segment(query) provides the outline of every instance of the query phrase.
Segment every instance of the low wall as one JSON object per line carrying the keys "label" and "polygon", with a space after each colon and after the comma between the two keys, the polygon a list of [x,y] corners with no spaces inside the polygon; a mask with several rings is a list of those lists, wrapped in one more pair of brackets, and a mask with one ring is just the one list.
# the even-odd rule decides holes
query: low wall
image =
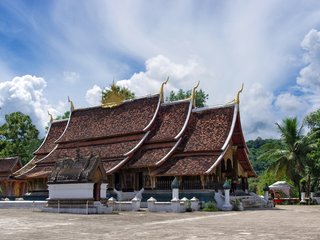
{"label": "low wall", "polygon": [[190,199],[189,201],[187,198],[180,199],[182,200],[175,198],[173,199],[169,202],[159,202],[154,198],[152,197],[147,200],[148,210],[151,212],[186,212],[187,210],[192,211],[197,211],[200,209],[199,200],[195,198]]}
{"label": "low wall", "polygon": [[29,209],[34,208],[41,209],[47,205],[47,201],[0,201],[0,209]]}

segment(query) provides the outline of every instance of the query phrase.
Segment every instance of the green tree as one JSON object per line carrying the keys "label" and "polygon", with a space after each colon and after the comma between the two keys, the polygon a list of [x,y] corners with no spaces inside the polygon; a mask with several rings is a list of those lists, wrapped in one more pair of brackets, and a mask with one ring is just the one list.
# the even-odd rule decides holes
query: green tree
{"label": "green tree", "polygon": [[303,126],[298,126],[297,118],[285,118],[282,122],[282,124],[276,124],[277,127],[281,135],[280,142],[278,143],[270,143],[265,145],[266,152],[259,157],[261,159],[268,159],[273,161],[269,167],[267,171],[276,175],[274,177],[287,176],[297,188],[300,194],[300,181],[305,175],[305,168],[307,161],[307,155],[312,149],[312,145],[309,136],[303,136],[302,132]]}
{"label": "green tree", "polygon": [[111,92],[115,92],[120,94],[126,98],[124,99],[134,99],[136,94],[129,89],[125,87],[118,86],[114,83],[112,83],[109,89],[106,89],[102,91],[102,99],[103,99]]}
{"label": "green tree", "polygon": [[34,152],[40,144],[40,140],[38,138],[39,132],[28,115],[26,115],[20,112],[14,112],[5,116],[6,122],[0,126],[0,156],[4,157],[15,156],[20,156],[22,163],[27,163],[32,157]]}
{"label": "green tree", "polygon": [[59,120],[68,119],[70,116],[70,111],[66,111],[63,115],[58,115],[55,119],[55,120]]}
{"label": "green tree", "polygon": [[305,121],[310,130],[309,134],[309,138],[313,139],[314,145],[314,147],[310,153],[308,154],[306,172],[307,170],[307,175],[306,179],[309,189],[312,188],[313,191],[316,186],[319,186],[320,180],[320,109],[314,112],[313,112],[306,116]]}
{"label": "green tree", "polygon": [[[185,91],[183,89],[179,89],[177,92],[171,91],[169,97],[165,100],[174,101],[186,99],[190,97],[192,93],[191,90]],[[205,106],[208,99],[209,95],[205,93],[202,89],[198,90],[200,91],[196,90],[196,94],[195,99],[196,107],[203,107]]]}

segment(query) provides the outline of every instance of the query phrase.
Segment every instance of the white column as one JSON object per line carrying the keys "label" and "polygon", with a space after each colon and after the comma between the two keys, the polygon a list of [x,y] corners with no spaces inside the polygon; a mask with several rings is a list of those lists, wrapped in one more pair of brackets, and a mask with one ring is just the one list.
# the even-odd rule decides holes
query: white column
{"label": "white column", "polygon": [[306,203],[305,198],[305,192],[301,192],[301,199],[300,203]]}
{"label": "white column", "polygon": [[173,198],[171,201],[171,206],[172,212],[180,212],[180,200],[177,198]]}
{"label": "white column", "polygon": [[108,184],[104,183],[102,183],[100,187],[100,197],[101,199],[105,199],[106,197],[106,193]]}
{"label": "white column", "polygon": [[269,200],[269,191],[264,191],[264,200],[267,201]]}
{"label": "white column", "polygon": [[140,210],[140,202],[141,202],[139,198],[135,197],[132,199],[132,211],[136,211]]}
{"label": "white column", "polygon": [[155,212],[156,210],[155,204],[156,200],[155,198],[151,197],[147,200],[148,210],[151,212]]}
{"label": "white column", "polygon": [[230,203],[230,189],[224,189],[225,193],[225,202],[223,206],[222,205],[222,210],[224,211],[228,211],[232,210],[232,205]]}
{"label": "white column", "polygon": [[179,188],[173,188],[172,191],[172,199],[176,199],[174,198],[179,199]]}

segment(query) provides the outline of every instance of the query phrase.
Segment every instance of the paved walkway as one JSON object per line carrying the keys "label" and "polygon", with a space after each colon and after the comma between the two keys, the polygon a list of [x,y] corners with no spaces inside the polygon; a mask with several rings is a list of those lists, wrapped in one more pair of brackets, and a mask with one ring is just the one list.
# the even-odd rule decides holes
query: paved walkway
{"label": "paved walkway", "polygon": [[94,240],[99,239],[260,239],[320,239],[320,206],[278,206],[273,210],[261,210],[237,212],[219,212],[209,213],[205,212],[183,213],[179,214],[173,213],[125,212],[117,214],[101,215],[83,215],[46,213],[23,209],[0,209],[0,240],[15,239],[21,240],[28,239],[54,240],[61,239],[90,239]]}

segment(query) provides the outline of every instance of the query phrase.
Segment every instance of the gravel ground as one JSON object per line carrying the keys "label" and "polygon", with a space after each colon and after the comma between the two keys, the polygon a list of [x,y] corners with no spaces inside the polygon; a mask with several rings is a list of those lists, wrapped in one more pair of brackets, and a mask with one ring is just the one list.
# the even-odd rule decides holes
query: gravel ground
{"label": "gravel ground", "polygon": [[56,239],[143,239],[257,239],[320,239],[320,206],[278,206],[272,210],[257,210],[237,212],[215,212],[211,213],[205,212],[182,213],[178,214],[174,213],[150,213],[146,211],[134,212],[122,212],[117,214],[95,215],[59,214],[53,213],[46,213],[23,209],[0,209],[0,240],[15,239],[21,240],[26,239],[30,240],[35,239],[47,240]]}

